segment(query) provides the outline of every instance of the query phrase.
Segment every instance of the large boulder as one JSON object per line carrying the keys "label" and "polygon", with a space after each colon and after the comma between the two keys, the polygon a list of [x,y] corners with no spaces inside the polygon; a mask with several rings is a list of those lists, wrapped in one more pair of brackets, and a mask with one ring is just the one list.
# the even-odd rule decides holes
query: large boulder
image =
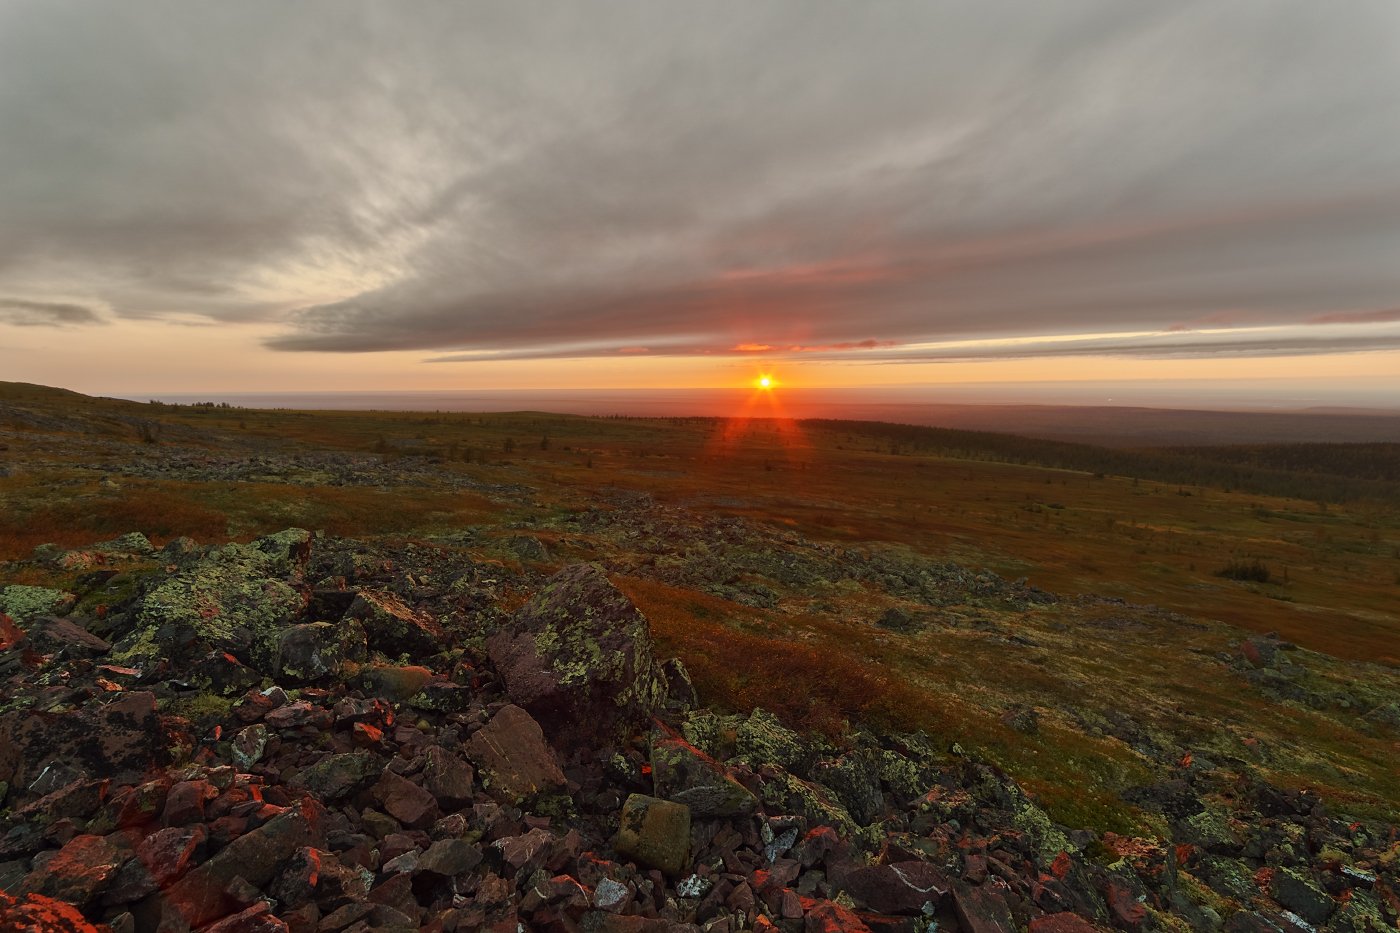
{"label": "large boulder", "polygon": [[226,652],[261,673],[275,674],[279,636],[306,608],[306,598],[294,587],[310,544],[309,532],[294,528],[244,545],[230,544],[216,548],[157,584],[137,600],[134,628],[114,646],[113,658],[120,663],[140,664],[164,657],[180,665],[215,652]]}
{"label": "large boulder", "polygon": [[128,692],[106,705],[86,710],[67,712],[19,711],[0,715],[0,781],[42,795],[81,777],[135,780],[166,760],[165,734],[156,711],[156,697],[150,692]]}
{"label": "large boulder", "polygon": [[487,648],[512,700],[530,713],[561,750],[596,749],[599,743],[617,739],[630,730],[644,725],[665,702],[668,687],[655,659],[647,620],[632,602],[611,583],[599,566],[581,563],[560,571],[516,614],[509,625],[488,639]]}
{"label": "large boulder", "polygon": [[650,752],[650,761],[656,797],[687,805],[695,816],[702,818],[743,816],[754,812],[758,805],[757,798],[727,773],[723,765],[682,738],[659,730],[653,734]]}
{"label": "large boulder", "polygon": [[340,622],[320,622],[292,625],[281,632],[277,639],[276,674],[278,681],[293,684],[309,683],[339,676],[347,661],[363,661],[366,656],[366,635],[362,626],[353,619]]}

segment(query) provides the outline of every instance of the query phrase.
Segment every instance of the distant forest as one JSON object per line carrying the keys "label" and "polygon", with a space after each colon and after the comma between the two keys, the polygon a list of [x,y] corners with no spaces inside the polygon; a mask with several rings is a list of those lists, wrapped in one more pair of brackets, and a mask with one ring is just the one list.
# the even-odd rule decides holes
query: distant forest
{"label": "distant forest", "polygon": [[1132,449],[1111,448],[1013,435],[876,422],[808,419],[801,422],[809,428],[872,438],[888,445],[892,453],[927,453],[950,457],[1036,465],[1189,486],[1204,486],[1323,502],[1338,503],[1361,500],[1400,502],[1400,443],[1315,443]]}

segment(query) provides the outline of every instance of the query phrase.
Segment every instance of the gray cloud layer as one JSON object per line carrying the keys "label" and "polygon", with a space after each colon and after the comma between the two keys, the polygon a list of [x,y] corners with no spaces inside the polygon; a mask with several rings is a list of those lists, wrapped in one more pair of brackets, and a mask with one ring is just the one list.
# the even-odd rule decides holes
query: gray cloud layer
{"label": "gray cloud layer", "polygon": [[0,298],[0,322],[18,326],[56,326],[104,323],[104,319],[91,308],[76,304],[57,302],[45,302]]}
{"label": "gray cloud layer", "polygon": [[[1400,297],[1400,6],[1389,0],[1262,0],[993,2],[625,4],[91,3],[11,2],[0,8],[0,293],[14,295],[0,321],[83,320],[43,308],[106,306],[116,317],[286,322],[275,349],[349,352],[398,349],[532,356],[733,352],[732,348],[904,344],[978,335],[1098,333],[1234,324],[1384,325]],[[1237,348],[1218,340],[1200,352],[1261,352],[1276,338],[1263,330]],[[1360,330],[1316,339],[1316,349],[1375,346]],[[1289,336],[1280,351],[1306,352],[1308,337]]]}

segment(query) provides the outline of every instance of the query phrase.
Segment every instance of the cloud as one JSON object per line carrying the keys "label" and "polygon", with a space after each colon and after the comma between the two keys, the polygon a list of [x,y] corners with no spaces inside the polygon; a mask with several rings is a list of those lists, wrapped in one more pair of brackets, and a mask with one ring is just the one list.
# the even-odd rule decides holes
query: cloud
{"label": "cloud", "polygon": [[[1368,0],[1338,10],[1305,3],[1124,4],[1119,0],[850,4],[830,2],[440,5],[413,11],[367,2],[192,4],[17,1],[0,6],[0,126],[0,290],[31,296],[93,295],[117,319],[271,323],[282,328],[266,345],[284,352],[422,351],[434,360],[764,353],[868,359],[920,359],[919,344],[975,339],[1355,322],[1400,302],[1400,68],[1400,6]],[[1092,344],[1105,352],[1222,354],[1276,351],[1327,350],[1322,332],[1263,332],[1239,344],[1222,339]]]}
{"label": "cloud", "polygon": [[93,309],[78,304],[58,302],[40,302],[6,298],[0,298],[0,322],[17,326],[61,326],[105,323],[104,319]]}

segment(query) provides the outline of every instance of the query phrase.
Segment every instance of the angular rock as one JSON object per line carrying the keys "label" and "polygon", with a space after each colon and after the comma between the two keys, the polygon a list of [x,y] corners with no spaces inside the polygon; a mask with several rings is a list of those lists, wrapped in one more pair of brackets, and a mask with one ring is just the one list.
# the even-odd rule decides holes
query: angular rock
{"label": "angular rock", "polygon": [[626,799],[621,813],[619,829],[614,839],[614,847],[619,854],[672,876],[681,874],[689,860],[691,813],[686,805],[633,793]]}
{"label": "angular rock", "polygon": [[436,799],[444,810],[457,810],[471,802],[474,773],[470,765],[440,746],[432,746],[426,750],[423,770],[424,786]]}
{"label": "angular rock", "polygon": [[55,898],[82,908],[91,903],[107,886],[122,866],[131,856],[131,852],[116,845],[106,837],[91,835],[78,835],[71,840],[41,867],[30,873],[21,883],[19,893],[33,893]]}
{"label": "angular rock", "polygon": [[69,780],[86,773],[119,782],[134,780],[168,759],[160,719],[157,714],[154,693],[131,691],[100,707],[62,713],[20,711],[0,715],[0,779],[13,787],[32,787],[47,770],[71,772]]}
{"label": "angular rock", "polygon": [[362,624],[370,648],[392,657],[406,656],[418,658],[436,654],[447,643],[447,635],[439,623],[425,613],[410,608],[393,594],[365,590],[360,592],[345,614],[345,618],[357,620]]}
{"label": "angular rock", "polygon": [[1336,902],[1323,890],[1302,873],[1287,867],[1274,871],[1270,886],[1274,900],[1315,926],[1323,924],[1336,908]]}
{"label": "angular rock", "polygon": [[706,818],[739,816],[753,813],[757,808],[758,800],[749,790],[729,776],[721,764],[680,737],[657,732],[652,737],[650,760],[656,796],[688,806],[695,817]]}
{"label": "angular rock", "polygon": [[424,788],[397,774],[386,770],[372,791],[384,811],[406,826],[419,829],[426,828],[441,815],[433,795]]}
{"label": "angular rock", "polygon": [[51,617],[41,617],[29,626],[24,641],[25,646],[41,654],[53,654],[61,652],[65,657],[78,658],[90,658],[105,654],[110,650],[111,646],[107,641],[93,634],[72,619]]}
{"label": "angular rock", "polygon": [[282,631],[278,637],[274,676],[282,683],[305,684],[339,676],[347,661],[363,661],[366,655],[366,635],[362,625],[352,619],[341,623],[319,622],[293,625]]}
{"label": "angular rock", "polygon": [[953,899],[956,914],[964,933],[1016,933],[1018,928],[1005,898],[989,886],[974,887],[958,884],[953,888]]}
{"label": "angular rock", "polygon": [[859,868],[848,873],[841,881],[841,886],[858,902],[878,912],[896,914],[919,914],[927,912],[925,908],[936,908],[952,889],[951,881],[943,871],[928,863],[919,861],[906,861]]}
{"label": "angular rock", "polygon": [[455,838],[438,840],[431,845],[418,860],[417,870],[447,877],[463,874],[470,871],[482,862],[484,857],[480,848],[464,839]]}
{"label": "angular rock", "polygon": [[545,740],[539,724],[521,708],[509,704],[498,711],[489,723],[472,735],[467,746],[469,756],[480,772],[485,787],[489,793],[507,802],[516,803],[542,793],[562,789],[567,782],[552,748]]}
{"label": "angular rock", "polygon": [[383,772],[383,760],[369,751],[355,751],[329,756],[301,771],[288,782],[290,786],[305,790],[322,801],[336,801],[373,785]]}
{"label": "angular rock", "polygon": [[577,564],[557,573],[515,616],[509,625],[489,638],[486,649],[503,678],[510,698],[537,719],[558,748],[571,750],[592,749],[646,723],[665,702],[668,687],[654,657],[648,621],[626,596],[614,587],[602,570],[593,564]]}
{"label": "angular rock", "polygon": [[265,887],[275,875],[280,864],[302,847],[308,845],[319,847],[321,843],[320,815],[314,806],[304,803],[300,806],[287,809],[259,827],[235,839],[208,861],[191,871],[164,892],[162,898],[165,916],[176,916],[193,927],[197,927],[249,906],[241,901],[234,882],[239,879],[255,888]]}

